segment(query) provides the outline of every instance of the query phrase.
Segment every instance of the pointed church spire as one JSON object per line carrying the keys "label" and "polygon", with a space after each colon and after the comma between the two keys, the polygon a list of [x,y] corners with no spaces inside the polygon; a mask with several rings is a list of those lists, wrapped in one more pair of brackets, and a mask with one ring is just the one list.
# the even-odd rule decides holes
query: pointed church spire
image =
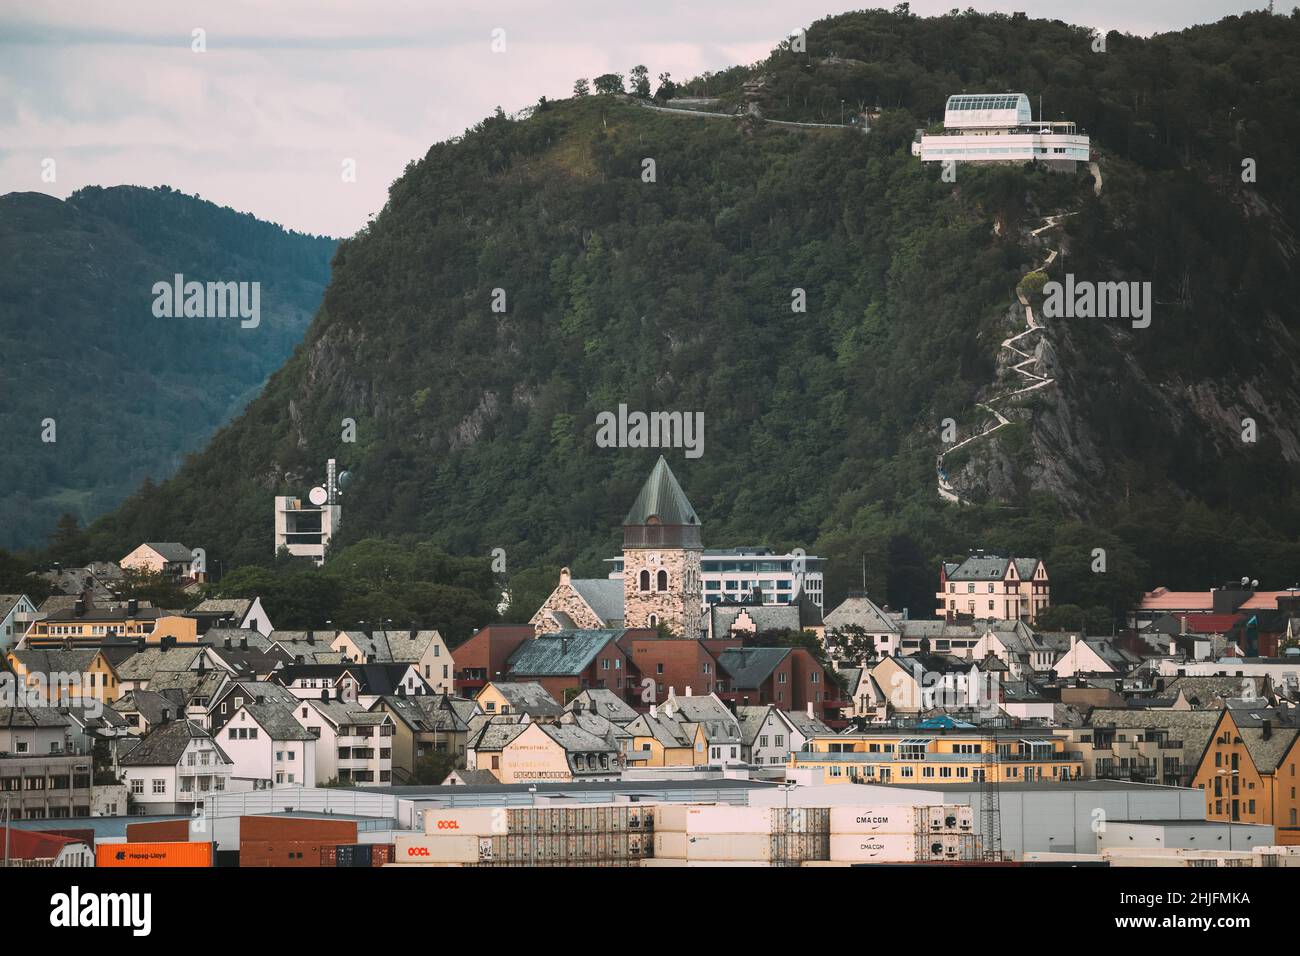
{"label": "pointed church spire", "polygon": [[654,524],[671,526],[678,525],[700,525],[699,518],[666,461],[661,455],[623,522],[624,526]]}

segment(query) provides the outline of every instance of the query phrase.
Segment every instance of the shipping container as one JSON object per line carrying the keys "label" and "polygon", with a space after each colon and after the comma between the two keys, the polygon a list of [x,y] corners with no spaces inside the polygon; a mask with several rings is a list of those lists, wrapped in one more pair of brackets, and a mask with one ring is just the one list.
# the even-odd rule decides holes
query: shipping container
{"label": "shipping container", "polygon": [[491,836],[509,832],[509,821],[510,813],[503,808],[456,808],[452,809],[428,809],[424,811],[424,830],[427,835],[442,834],[446,835]]}
{"label": "shipping container", "polygon": [[239,842],[309,842],[340,845],[357,843],[357,822],[308,817],[261,816],[242,816],[239,822]]}
{"label": "shipping container", "polygon": [[772,808],[719,805],[664,804],[659,807],[655,820],[655,830],[679,833],[708,834],[768,834],[771,830],[774,812]]}
{"label": "shipping container", "polygon": [[393,862],[394,858],[394,844],[372,844],[372,866],[376,867],[385,866]]}
{"label": "shipping container", "polygon": [[212,865],[212,844],[208,842],[171,842],[167,843],[125,843],[100,845],[96,852],[96,865],[100,867],[208,867]]}
{"label": "shipping container", "polygon": [[829,841],[829,857],[830,861],[863,862],[910,862],[918,859],[918,848],[915,835],[910,833],[882,833],[840,834],[832,832]]}
{"label": "shipping container", "polygon": [[830,831],[833,835],[850,834],[892,833],[897,834],[915,834],[922,819],[922,811],[928,808],[905,805],[872,805],[868,806],[834,806],[829,809]]}
{"label": "shipping container", "polygon": [[468,835],[398,835],[395,841],[395,862],[402,864],[407,863],[444,862],[475,863],[480,860],[481,843],[491,844],[491,839]]}
{"label": "shipping container", "polygon": [[654,840],[654,858],[659,859],[677,859],[735,861],[770,861],[771,851],[771,840],[769,835],[760,833],[680,833],[656,829]]}

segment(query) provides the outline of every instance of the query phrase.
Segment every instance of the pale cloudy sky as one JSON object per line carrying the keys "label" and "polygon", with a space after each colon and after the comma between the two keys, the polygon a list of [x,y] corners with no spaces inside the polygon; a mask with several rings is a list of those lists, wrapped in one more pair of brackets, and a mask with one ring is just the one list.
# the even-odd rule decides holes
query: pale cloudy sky
{"label": "pale cloudy sky", "polygon": [[[341,236],[351,234],[383,206],[390,183],[433,143],[461,133],[499,105],[511,113],[538,100],[570,95],[574,79],[646,63],[653,76],[666,69],[678,79],[763,58],[781,37],[828,14],[893,2],[846,3],[835,0],[478,0],[454,3],[437,0],[74,0],[50,5],[0,0],[0,191],[43,191],[63,198],[82,185],[165,184],[300,230]],[[1005,3],[912,0],[912,12],[928,16],[957,7],[1011,12],[1142,34],[1178,29],[1266,5],[1264,0],[1015,0]],[[340,174],[344,158],[356,159],[357,182],[344,183]],[[206,53],[191,51],[192,31],[206,30]],[[54,159],[56,181],[42,182],[42,162]],[[491,51],[495,29],[504,30],[505,52]]]}

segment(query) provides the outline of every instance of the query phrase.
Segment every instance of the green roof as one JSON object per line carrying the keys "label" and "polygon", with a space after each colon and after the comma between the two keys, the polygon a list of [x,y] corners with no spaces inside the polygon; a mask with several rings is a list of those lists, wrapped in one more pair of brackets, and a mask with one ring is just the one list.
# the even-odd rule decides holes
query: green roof
{"label": "green roof", "polygon": [[700,525],[700,520],[663,456],[661,455],[624,520],[624,525],[646,525],[653,516],[660,525]]}

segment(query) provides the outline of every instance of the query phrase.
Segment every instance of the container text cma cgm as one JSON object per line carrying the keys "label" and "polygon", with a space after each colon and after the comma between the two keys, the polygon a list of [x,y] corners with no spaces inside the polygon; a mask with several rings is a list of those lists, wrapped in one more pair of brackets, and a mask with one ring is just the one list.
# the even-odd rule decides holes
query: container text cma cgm
{"label": "container text cma cgm", "polygon": [[1043,163],[1052,169],[1074,172],[1078,163],[1090,160],[1089,136],[1079,133],[1074,122],[1043,122],[1034,120],[1028,98],[1024,93],[983,94],[961,94],[948,97],[942,130],[935,132],[918,130],[911,151],[924,162]]}

